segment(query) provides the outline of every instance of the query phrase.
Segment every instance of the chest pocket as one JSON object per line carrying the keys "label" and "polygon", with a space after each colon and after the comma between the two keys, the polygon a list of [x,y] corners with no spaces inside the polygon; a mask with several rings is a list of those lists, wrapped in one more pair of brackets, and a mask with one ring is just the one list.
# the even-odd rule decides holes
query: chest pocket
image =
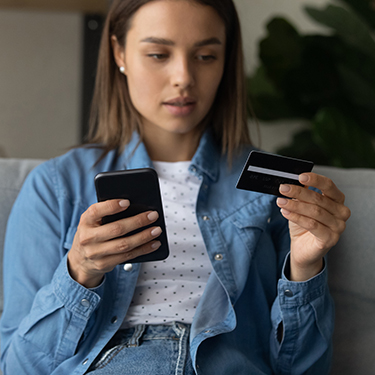
{"label": "chest pocket", "polygon": [[260,212],[254,212],[254,209],[250,206],[246,206],[241,209],[232,215],[230,219],[232,226],[234,226],[236,235],[243,245],[248,252],[250,256],[252,256],[257,246],[259,240],[262,234],[266,229],[270,221],[270,208],[266,207]]}
{"label": "chest pocket", "polygon": [[83,205],[81,204],[75,204],[72,209],[72,214],[71,218],[65,237],[64,244],[64,248],[69,251],[72,246],[75,234],[76,234],[78,225],[80,221],[81,216],[87,209],[87,207],[83,207]]}

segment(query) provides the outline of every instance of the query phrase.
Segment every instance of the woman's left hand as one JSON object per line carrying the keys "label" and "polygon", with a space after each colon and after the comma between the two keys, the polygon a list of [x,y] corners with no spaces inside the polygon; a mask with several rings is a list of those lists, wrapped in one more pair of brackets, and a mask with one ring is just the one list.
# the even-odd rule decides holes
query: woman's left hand
{"label": "woman's left hand", "polygon": [[[293,185],[280,185],[280,193],[291,199],[277,198],[277,205],[281,208],[281,212],[284,217],[289,220],[289,226],[291,241],[290,270],[290,279],[293,281],[304,281],[316,275],[322,270],[323,264],[323,258],[327,253],[338,241],[346,226],[346,222],[350,216],[350,210],[344,205],[345,197],[344,195],[329,178],[313,173],[304,173],[299,176],[299,180],[305,187]],[[322,194],[316,192],[307,188],[309,186],[314,187],[320,190]]]}

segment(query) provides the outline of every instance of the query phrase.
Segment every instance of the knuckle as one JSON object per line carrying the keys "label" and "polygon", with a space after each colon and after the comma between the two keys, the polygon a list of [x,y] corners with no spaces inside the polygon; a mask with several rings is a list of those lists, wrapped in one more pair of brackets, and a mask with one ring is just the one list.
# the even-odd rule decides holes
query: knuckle
{"label": "knuckle", "polygon": [[328,178],[326,178],[326,184],[325,189],[327,190],[331,190],[331,189],[335,188],[335,185],[332,179]]}
{"label": "knuckle", "polygon": [[337,232],[340,234],[344,232],[346,228],[346,224],[345,222],[340,220],[337,224]]}
{"label": "knuckle", "polygon": [[351,211],[348,207],[344,206],[343,210],[343,214],[342,215],[345,221],[349,219],[351,215]]}
{"label": "knuckle", "polygon": [[318,205],[322,204],[322,202],[324,198],[324,196],[323,195],[316,192],[314,192],[314,194],[312,196],[312,200],[314,204]]}
{"label": "knuckle", "polygon": [[130,244],[128,239],[124,239],[120,241],[118,245],[118,251],[121,252],[128,252],[131,248]]}
{"label": "knuckle", "polygon": [[310,231],[317,229],[318,226],[318,222],[316,220],[312,219],[307,219],[305,224],[307,229]]}
{"label": "knuckle", "polygon": [[111,237],[112,238],[116,238],[122,235],[123,233],[123,229],[121,224],[117,221],[115,221],[109,225],[109,234]]}
{"label": "knuckle", "polygon": [[98,217],[98,207],[94,204],[92,205],[86,210],[85,215],[86,213],[89,217],[93,219]]}
{"label": "knuckle", "polygon": [[312,208],[312,213],[313,217],[321,217],[323,213],[323,209],[319,206],[315,205]]}
{"label": "knuckle", "polygon": [[85,230],[81,230],[78,234],[78,241],[80,245],[80,246],[85,247],[89,245],[89,244],[93,242],[93,239],[89,231]]}
{"label": "knuckle", "polygon": [[138,215],[134,217],[135,221],[135,224],[137,227],[138,228],[145,226],[144,217],[144,215],[140,214],[142,215]]}

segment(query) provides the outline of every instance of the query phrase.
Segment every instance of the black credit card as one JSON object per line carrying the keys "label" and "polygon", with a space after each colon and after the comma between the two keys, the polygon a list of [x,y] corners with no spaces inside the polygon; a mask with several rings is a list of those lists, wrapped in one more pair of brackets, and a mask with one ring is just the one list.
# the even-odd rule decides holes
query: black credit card
{"label": "black credit card", "polygon": [[302,160],[254,150],[250,152],[248,159],[244,167],[236,186],[239,189],[252,191],[279,196],[283,196],[279,191],[280,184],[290,184],[304,186],[298,181],[299,174],[312,171],[314,164],[313,162]]}

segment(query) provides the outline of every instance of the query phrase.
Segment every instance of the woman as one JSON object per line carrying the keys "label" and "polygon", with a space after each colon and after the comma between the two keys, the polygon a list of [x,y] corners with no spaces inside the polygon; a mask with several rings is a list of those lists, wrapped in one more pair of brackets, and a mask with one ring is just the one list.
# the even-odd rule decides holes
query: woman
{"label": "woman", "polygon": [[[93,109],[90,145],[75,149],[40,166],[30,174],[16,202],[9,221],[5,250],[5,309],[1,321],[2,368],[5,374],[231,374],[323,374],[329,371],[333,322],[333,306],[327,289],[324,256],[337,241],[350,214],[344,203],[344,196],[328,178],[311,173],[301,174],[300,182],[321,190],[322,194],[297,186],[281,185],[280,190],[288,199],[279,198],[276,203],[273,196],[236,190],[235,183],[251,148],[247,131],[241,41],[237,15],[231,0],[117,0],[111,7],[104,30],[100,53]],[[158,212],[148,212],[114,223],[102,225],[102,217],[128,209],[132,202],[120,199],[97,203],[93,180],[97,172],[153,166],[159,174],[171,254],[165,261],[140,264],[125,263],[137,256],[155,251],[159,246],[160,227],[155,226],[128,237],[118,237],[156,221]]]}

